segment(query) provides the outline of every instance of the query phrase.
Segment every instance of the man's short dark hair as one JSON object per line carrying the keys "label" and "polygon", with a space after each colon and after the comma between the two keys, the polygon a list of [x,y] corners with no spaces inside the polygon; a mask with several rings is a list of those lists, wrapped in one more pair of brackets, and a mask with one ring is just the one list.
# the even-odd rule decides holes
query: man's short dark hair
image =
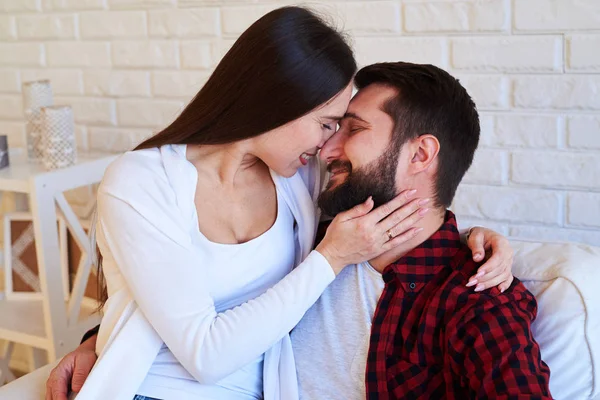
{"label": "man's short dark hair", "polygon": [[430,134],[436,137],[440,143],[440,151],[438,157],[438,168],[435,184],[435,198],[437,207],[449,207],[454,197],[457,187],[471,164],[479,141],[480,127],[478,113],[474,102],[459,81],[443,70],[435,66],[400,62],[393,63],[380,63],[367,66],[359,70],[355,78],[355,83],[359,90],[373,84],[382,84],[396,89],[398,94],[386,102],[383,109],[395,122],[390,146],[397,151],[409,140],[425,134]]}

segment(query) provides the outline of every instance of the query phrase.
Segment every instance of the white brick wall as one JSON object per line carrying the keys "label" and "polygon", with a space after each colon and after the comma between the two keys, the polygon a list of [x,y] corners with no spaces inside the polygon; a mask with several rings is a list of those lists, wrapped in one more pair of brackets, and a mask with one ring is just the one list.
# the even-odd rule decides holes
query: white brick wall
{"label": "white brick wall", "polygon": [[[309,2],[351,35],[360,64],[393,60],[434,63],[448,70],[462,81],[477,103],[481,113],[482,137],[474,163],[458,193],[454,207],[464,224],[484,224],[509,235],[555,240],[572,240],[600,245],[600,6],[599,0],[319,0]],[[117,151],[125,150],[170,122],[208,77],[212,69],[242,31],[263,14],[292,0],[1,0],[0,5],[0,132],[8,134],[11,147],[25,145],[20,82],[40,78],[51,79],[58,100],[74,106],[81,147]]]}

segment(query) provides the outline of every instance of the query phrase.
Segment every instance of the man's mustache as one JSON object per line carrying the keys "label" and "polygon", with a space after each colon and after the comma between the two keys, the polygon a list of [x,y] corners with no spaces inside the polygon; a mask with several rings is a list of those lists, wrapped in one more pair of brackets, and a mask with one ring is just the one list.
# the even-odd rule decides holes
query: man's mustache
{"label": "man's mustache", "polygon": [[333,160],[327,167],[327,171],[331,173],[335,171],[336,173],[345,172],[351,172],[352,168],[352,164],[348,161],[338,160]]}

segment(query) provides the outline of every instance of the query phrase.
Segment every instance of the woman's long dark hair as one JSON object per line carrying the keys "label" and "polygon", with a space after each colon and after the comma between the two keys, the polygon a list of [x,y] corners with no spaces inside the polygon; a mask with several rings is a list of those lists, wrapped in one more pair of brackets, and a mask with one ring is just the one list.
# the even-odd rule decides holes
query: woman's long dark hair
{"label": "woman's long dark hair", "polygon": [[[343,35],[314,13],[302,7],[283,7],[270,12],[258,20],[241,35],[217,66],[207,82],[177,118],[166,128],[137,146],[136,150],[158,147],[169,144],[191,144],[210,145],[230,143],[254,137],[283,125],[304,115],[332,98],[350,83],[357,69],[352,50]],[[98,255],[98,274],[102,305],[107,296],[100,265],[102,256]]]}

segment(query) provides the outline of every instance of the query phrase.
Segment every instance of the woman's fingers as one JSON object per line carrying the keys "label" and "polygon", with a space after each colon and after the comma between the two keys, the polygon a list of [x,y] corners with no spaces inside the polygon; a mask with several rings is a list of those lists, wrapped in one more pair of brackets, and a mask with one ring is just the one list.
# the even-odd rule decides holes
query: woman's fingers
{"label": "woman's fingers", "polygon": [[512,260],[503,258],[499,253],[495,253],[478,270],[477,274],[471,277],[466,286],[469,287],[475,286],[475,291],[481,291],[499,285],[499,289],[502,291],[506,290],[512,283],[513,278],[512,273]]}
{"label": "woman's fingers", "polygon": [[422,228],[412,228],[407,231],[401,234],[386,242],[382,247],[386,251],[390,250],[398,246],[407,242],[415,237],[419,233],[424,229]]}
{"label": "woman's fingers", "polygon": [[467,244],[471,251],[473,255],[473,260],[477,262],[482,261],[485,255],[484,240],[484,233],[482,229],[476,228],[472,228],[471,233],[468,239]]}
{"label": "woman's fingers", "polygon": [[355,206],[349,210],[346,211],[339,214],[338,217],[341,221],[346,221],[357,218],[361,217],[367,214],[373,209],[374,203],[372,197],[369,197],[366,201],[362,203]]}
{"label": "woman's fingers", "polygon": [[513,277],[510,273],[510,268],[506,268],[494,276],[494,271],[484,275],[481,279],[484,279],[479,282],[475,288],[477,292],[489,289],[498,286],[499,290],[502,292],[508,288],[512,282]]}
{"label": "woman's fingers", "polygon": [[403,206],[407,203],[415,196],[416,190],[405,190],[398,195],[393,199],[377,208],[369,213],[368,218],[368,222],[374,225],[381,221],[398,209]]}
{"label": "woman's fingers", "polygon": [[377,225],[377,229],[381,232],[385,233],[390,232],[393,238],[405,232],[415,225],[414,224],[424,217],[429,210],[429,208],[424,207],[429,203],[430,199],[415,199],[395,211],[383,220]]}

